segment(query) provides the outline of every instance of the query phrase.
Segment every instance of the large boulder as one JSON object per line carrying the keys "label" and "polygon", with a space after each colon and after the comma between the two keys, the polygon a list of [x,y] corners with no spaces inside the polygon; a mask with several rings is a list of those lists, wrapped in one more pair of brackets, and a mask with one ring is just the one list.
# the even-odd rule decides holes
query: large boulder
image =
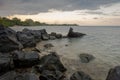
{"label": "large boulder", "polygon": [[79,56],[82,63],[89,63],[91,61],[95,59],[96,58],[92,55],[84,53],[85,54],[80,54],[80,56]]}
{"label": "large boulder", "polygon": [[42,29],[40,30],[41,34],[41,39],[44,40],[49,40],[49,35],[45,29]]}
{"label": "large boulder", "polygon": [[13,62],[10,55],[8,54],[4,54],[0,53],[0,76],[13,69],[14,65],[13,66]]}
{"label": "large boulder", "polygon": [[110,71],[109,72],[106,80],[120,80],[120,66],[116,66],[115,68],[110,69]]}
{"label": "large boulder", "polygon": [[81,71],[78,71],[74,73],[73,74],[70,78],[70,80],[93,80],[89,75]]}
{"label": "large boulder", "polygon": [[12,53],[13,57],[13,61],[16,69],[17,68],[26,68],[34,66],[38,64],[39,62],[39,53],[35,52],[27,52],[19,51],[15,51]]}
{"label": "large boulder", "polygon": [[40,73],[41,73],[45,70],[55,71],[56,69],[56,71],[65,72],[67,70],[61,62],[59,57],[55,52],[51,52],[51,54],[46,55],[41,58],[40,61],[40,65],[38,66],[36,66],[37,71]]}
{"label": "large boulder", "polygon": [[71,38],[83,37],[85,35],[87,35],[82,33],[76,32],[75,31],[74,33],[73,28],[70,28],[67,36]]}
{"label": "large boulder", "polygon": [[0,52],[8,52],[16,50],[19,50],[23,48],[22,44],[17,40],[16,36],[16,32],[13,30],[9,28],[5,28],[4,26],[0,26]]}
{"label": "large boulder", "polygon": [[41,74],[39,78],[41,80],[63,80],[65,77],[63,73],[59,71],[54,71],[44,70]]}
{"label": "large boulder", "polygon": [[25,28],[24,28],[22,32],[27,33],[25,34],[29,34],[29,36],[33,36],[36,42],[39,42],[41,39],[41,30],[32,30]]}
{"label": "large boulder", "polygon": [[23,48],[30,47],[35,47],[36,46],[36,42],[34,38],[34,36],[32,36],[28,33],[22,32],[17,32],[17,38],[20,43],[21,41],[21,44],[25,47]]}
{"label": "large boulder", "polygon": [[64,75],[64,71],[65,73],[66,69],[61,62],[59,58],[55,52],[52,52],[52,53],[42,57],[40,61],[40,65],[38,66],[36,66],[37,71],[41,74],[39,78],[41,79],[39,80],[64,80],[65,76]]}

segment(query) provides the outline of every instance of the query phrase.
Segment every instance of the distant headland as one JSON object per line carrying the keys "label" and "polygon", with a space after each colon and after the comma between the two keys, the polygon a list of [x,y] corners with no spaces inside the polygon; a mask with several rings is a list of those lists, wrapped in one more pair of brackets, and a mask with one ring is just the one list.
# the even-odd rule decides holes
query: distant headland
{"label": "distant headland", "polygon": [[31,19],[27,19],[24,21],[21,20],[21,19],[14,17],[16,18],[10,19],[6,17],[0,17],[0,24],[6,27],[10,27],[18,25],[16,26],[79,26],[76,24],[52,24],[42,23],[38,21],[34,21]]}

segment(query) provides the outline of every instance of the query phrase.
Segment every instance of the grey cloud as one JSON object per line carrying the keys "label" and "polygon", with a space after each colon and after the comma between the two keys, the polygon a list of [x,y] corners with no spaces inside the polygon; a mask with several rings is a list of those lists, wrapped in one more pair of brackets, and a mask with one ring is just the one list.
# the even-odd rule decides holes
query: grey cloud
{"label": "grey cloud", "polygon": [[[0,7],[0,11],[0,15],[6,15],[14,13],[18,14],[21,13],[21,14],[34,13],[40,12],[47,11],[50,9],[55,8],[53,9],[64,10],[73,10],[88,9],[96,9],[101,5],[109,4],[113,3],[120,2],[119,0],[0,0],[0,3],[2,7]],[[2,12],[1,11],[2,9],[4,11]],[[4,12],[5,12],[7,13],[2,13]],[[10,13],[11,12],[13,13]]]}

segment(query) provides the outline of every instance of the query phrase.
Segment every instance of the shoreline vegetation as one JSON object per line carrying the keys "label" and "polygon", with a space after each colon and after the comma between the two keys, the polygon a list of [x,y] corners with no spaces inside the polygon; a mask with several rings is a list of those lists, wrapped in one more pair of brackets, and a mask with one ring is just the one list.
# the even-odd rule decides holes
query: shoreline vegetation
{"label": "shoreline vegetation", "polygon": [[31,19],[27,19],[24,21],[23,21],[20,19],[15,17],[15,18],[10,19],[6,17],[0,17],[0,24],[6,27],[19,26],[79,26],[76,24],[52,24],[42,23],[38,21],[34,21]]}

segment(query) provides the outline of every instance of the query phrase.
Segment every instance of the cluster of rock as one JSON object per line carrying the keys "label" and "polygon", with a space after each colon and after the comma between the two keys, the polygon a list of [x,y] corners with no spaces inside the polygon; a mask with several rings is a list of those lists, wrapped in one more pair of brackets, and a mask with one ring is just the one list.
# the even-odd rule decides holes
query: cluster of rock
{"label": "cluster of rock", "polygon": [[[60,34],[57,34],[52,32],[51,34],[48,34],[45,29],[39,30],[35,30],[23,29],[23,31],[20,31],[16,32],[13,30],[9,28],[6,28],[2,26],[0,26],[0,80],[89,80],[93,80],[89,75],[81,71],[78,71],[72,74],[72,76],[68,79],[65,74],[65,73],[67,70],[67,68],[65,68],[56,52],[52,52],[49,54],[42,57],[40,55],[39,51],[36,50],[28,52],[29,51],[24,51],[21,49],[28,47],[33,47],[37,44],[36,43],[42,40],[57,39],[63,38],[64,37]],[[112,69],[111,69],[106,80],[120,80],[120,66],[119,66]],[[70,30],[68,34],[68,37],[80,37],[79,35],[84,36],[79,33],[75,32],[72,31],[72,28],[70,28]],[[49,48],[54,46],[48,44],[43,47]],[[87,57],[87,59],[88,61],[88,58],[91,59],[91,57]],[[36,72],[40,74],[35,74]],[[86,58],[84,59],[85,61],[86,59]]]}

